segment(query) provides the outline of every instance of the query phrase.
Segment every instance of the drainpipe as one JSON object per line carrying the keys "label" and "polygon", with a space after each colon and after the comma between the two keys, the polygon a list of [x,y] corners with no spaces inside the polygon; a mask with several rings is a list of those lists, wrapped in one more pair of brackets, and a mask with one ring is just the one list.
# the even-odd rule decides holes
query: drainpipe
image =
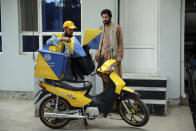
{"label": "drainpipe", "polygon": [[117,1],[117,7],[118,5],[117,9],[118,7],[117,12],[118,10],[117,15],[117,23],[120,24],[120,0]]}
{"label": "drainpipe", "polygon": [[185,0],[181,0],[181,40],[180,44],[181,42],[180,49],[180,70],[181,68],[180,75],[180,81],[181,81],[180,85],[181,89],[180,87],[180,92],[181,98],[185,98],[186,97],[184,83],[184,75],[185,77],[184,70],[184,36],[185,32],[184,29],[185,31],[184,25],[185,27]]}

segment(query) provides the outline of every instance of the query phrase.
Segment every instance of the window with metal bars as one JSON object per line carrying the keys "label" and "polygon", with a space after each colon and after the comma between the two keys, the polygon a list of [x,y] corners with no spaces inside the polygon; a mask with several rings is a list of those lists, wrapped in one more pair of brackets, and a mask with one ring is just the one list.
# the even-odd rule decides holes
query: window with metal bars
{"label": "window with metal bars", "polygon": [[63,25],[64,21],[69,20],[73,21],[77,27],[77,29],[74,33],[74,35],[79,36],[80,39],[81,31],[81,0],[20,0],[20,25],[21,23],[20,29],[21,49],[22,54],[23,53],[32,52],[38,51],[36,50],[43,48],[47,39],[53,34],[59,33],[63,33]]}

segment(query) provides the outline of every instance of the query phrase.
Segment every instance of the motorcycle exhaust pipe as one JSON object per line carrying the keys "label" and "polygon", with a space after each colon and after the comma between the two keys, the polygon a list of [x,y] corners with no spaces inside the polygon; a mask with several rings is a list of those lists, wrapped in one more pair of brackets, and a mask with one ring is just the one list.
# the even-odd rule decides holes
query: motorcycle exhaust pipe
{"label": "motorcycle exhaust pipe", "polygon": [[45,112],[44,115],[44,117],[48,117],[57,118],[88,118],[84,116],[83,116],[79,114],[72,114],[74,115],[69,114],[57,113],[53,113]]}

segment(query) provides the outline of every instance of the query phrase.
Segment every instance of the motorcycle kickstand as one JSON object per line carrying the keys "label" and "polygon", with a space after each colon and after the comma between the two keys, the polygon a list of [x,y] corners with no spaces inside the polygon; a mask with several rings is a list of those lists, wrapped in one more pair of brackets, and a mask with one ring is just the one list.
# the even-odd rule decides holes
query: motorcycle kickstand
{"label": "motorcycle kickstand", "polygon": [[[83,118],[82,121],[85,127],[85,129],[88,129],[88,123],[86,118]],[[84,108],[82,108],[82,115],[86,114],[85,113]]]}
{"label": "motorcycle kickstand", "polygon": [[82,120],[86,130],[87,128],[88,130],[88,123],[86,119],[87,118],[83,118]]}

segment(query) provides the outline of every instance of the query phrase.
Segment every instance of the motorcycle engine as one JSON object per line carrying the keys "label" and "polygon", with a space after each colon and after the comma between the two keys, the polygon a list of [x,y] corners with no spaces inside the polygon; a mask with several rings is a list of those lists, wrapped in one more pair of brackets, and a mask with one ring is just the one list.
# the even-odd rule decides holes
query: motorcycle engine
{"label": "motorcycle engine", "polygon": [[89,118],[94,118],[99,115],[99,112],[98,107],[87,107],[86,112],[87,115],[88,113]]}

